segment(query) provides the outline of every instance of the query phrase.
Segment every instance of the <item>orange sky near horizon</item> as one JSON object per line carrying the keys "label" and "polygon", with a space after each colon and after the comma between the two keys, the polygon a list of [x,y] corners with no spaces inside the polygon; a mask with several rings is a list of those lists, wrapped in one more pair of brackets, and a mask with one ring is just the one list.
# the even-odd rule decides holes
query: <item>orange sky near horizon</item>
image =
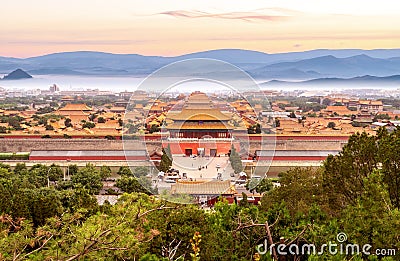
{"label": "orange sky near horizon", "polygon": [[36,1],[24,0],[2,2],[0,20],[0,56],[17,57],[28,57],[57,52],[85,50],[119,53],[136,53],[146,55],[172,56],[205,50],[229,48],[249,49],[271,53],[301,51],[315,49],[342,49],[349,48],[372,49],[400,48],[400,6],[394,1],[383,0],[379,1],[343,1],[307,0],[303,1],[289,0],[273,1],[255,0],[250,1],[212,0],[196,1],[192,0],[178,1],[146,0],[148,1],[126,0],[115,1],[95,0],[80,1],[76,0],[62,1],[40,0]]}

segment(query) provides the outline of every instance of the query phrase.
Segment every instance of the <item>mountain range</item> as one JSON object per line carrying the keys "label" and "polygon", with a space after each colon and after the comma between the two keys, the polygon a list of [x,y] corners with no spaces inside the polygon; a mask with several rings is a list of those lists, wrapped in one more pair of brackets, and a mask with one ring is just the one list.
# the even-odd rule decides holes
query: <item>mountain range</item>
{"label": "mountain range", "polygon": [[[57,53],[34,57],[24,58],[0,57],[0,73],[6,74],[20,68],[32,75],[82,75],[105,76],[145,76],[170,63],[182,60],[196,58],[205,58],[216,59],[231,63],[246,71],[252,76],[259,79],[287,81],[305,81],[317,79],[331,80],[337,78],[353,78],[365,76],[381,78],[400,74],[400,49],[382,49],[372,50],[350,49],[336,50],[322,49],[300,52],[270,54],[256,51],[235,49],[220,49],[172,57],[154,56],[147,56],[135,54],[117,54],[98,52],[84,51]],[[209,72],[216,73],[211,67]]]}
{"label": "mountain range", "polygon": [[289,87],[287,86],[302,87],[308,87],[312,86],[327,87],[331,86],[340,87],[347,87],[351,85],[353,86],[369,88],[370,87],[400,87],[400,75],[396,75],[381,77],[366,75],[365,76],[348,78],[321,78],[309,80],[299,81],[291,81],[273,80],[260,83],[260,86],[265,87],[278,87],[282,86]]}

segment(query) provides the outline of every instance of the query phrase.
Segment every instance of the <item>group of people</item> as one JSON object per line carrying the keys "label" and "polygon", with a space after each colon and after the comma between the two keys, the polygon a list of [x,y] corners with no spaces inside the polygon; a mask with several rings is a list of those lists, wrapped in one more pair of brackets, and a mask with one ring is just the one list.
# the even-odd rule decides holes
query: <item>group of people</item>
{"label": "group of people", "polygon": [[198,169],[200,171],[203,169],[207,169],[207,165],[203,166],[199,166]]}

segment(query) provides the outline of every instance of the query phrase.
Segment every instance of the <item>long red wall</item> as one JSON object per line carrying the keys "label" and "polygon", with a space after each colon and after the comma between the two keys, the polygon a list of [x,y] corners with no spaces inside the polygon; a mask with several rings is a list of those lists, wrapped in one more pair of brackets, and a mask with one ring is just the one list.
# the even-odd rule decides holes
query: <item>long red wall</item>
{"label": "long red wall", "polygon": [[101,161],[116,160],[120,161],[129,160],[136,161],[134,160],[141,161],[149,159],[145,156],[140,156],[130,157],[126,158],[125,156],[31,156],[30,155],[29,160],[50,160],[59,161],[70,160],[75,161],[79,160],[84,161]]}
{"label": "long red wall", "polygon": [[273,157],[259,157],[256,159],[261,160],[270,160],[272,159],[274,161],[322,161],[326,159],[328,157],[326,156],[275,156]]}
{"label": "long red wall", "polygon": [[[338,136],[322,135],[264,135],[253,134],[249,135],[235,135],[233,136],[246,139],[247,136],[249,140],[255,141],[264,139],[267,140],[274,140],[272,139],[281,140],[328,140],[347,141],[350,136],[342,135]],[[5,134],[1,135],[0,134],[0,138],[9,139],[41,139],[42,135],[21,135]],[[145,138],[142,136],[138,138],[141,140],[158,141],[162,140],[161,136],[165,137],[165,135],[155,134],[147,135],[146,134]],[[70,138],[77,139],[104,139],[106,136],[86,135],[74,135]],[[49,135],[54,139],[64,139],[63,135]],[[112,136],[119,141],[123,137],[120,136]]]}
{"label": "long red wall", "polygon": [[[47,161],[53,160],[56,161],[63,161],[67,160],[78,161],[107,161],[111,160],[120,161],[124,161],[128,159],[123,156],[30,156],[28,160],[42,161],[40,160]],[[326,156],[276,156],[272,158],[273,161],[322,161],[326,159]],[[143,161],[149,159],[144,156],[138,156],[136,157],[129,157],[128,161],[129,160],[134,161]],[[271,160],[272,157],[261,157],[257,160]],[[195,155],[197,152],[197,148],[196,151],[193,151]]]}

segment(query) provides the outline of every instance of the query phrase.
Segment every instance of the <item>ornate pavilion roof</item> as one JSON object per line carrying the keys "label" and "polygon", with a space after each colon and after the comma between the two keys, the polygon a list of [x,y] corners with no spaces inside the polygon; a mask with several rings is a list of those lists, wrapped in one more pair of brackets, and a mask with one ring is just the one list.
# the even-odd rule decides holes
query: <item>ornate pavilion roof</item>
{"label": "ornate pavilion roof", "polygon": [[197,121],[227,121],[231,118],[220,111],[220,110],[214,107],[212,102],[206,94],[199,92],[195,92],[190,95],[185,103],[181,112],[177,113],[170,114],[168,118],[175,121],[186,121],[190,120]]}
{"label": "ornate pavilion roof", "polygon": [[201,120],[208,121],[226,121],[230,120],[230,117],[224,114],[218,110],[216,109],[188,109],[184,108],[180,113],[172,115],[170,115],[169,119],[176,121],[176,120],[181,121],[186,121],[190,120],[201,121]]}
{"label": "ornate pavilion roof", "polygon": [[68,103],[67,105],[62,108],[59,109],[59,111],[92,111],[92,108],[88,106],[85,104],[74,104]]}
{"label": "ornate pavilion roof", "polygon": [[237,192],[232,189],[229,179],[224,181],[210,181],[198,184],[177,183],[172,185],[171,188],[171,193],[173,194],[177,194],[200,195],[215,195],[230,194],[234,194]]}
{"label": "ornate pavilion roof", "polygon": [[175,122],[167,126],[167,129],[179,129],[190,130],[188,129],[197,130],[221,130],[234,129],[234,127],[228,124],[225,124],[221,122],[206,123],[202,124],[188,122],[180,123]]}

